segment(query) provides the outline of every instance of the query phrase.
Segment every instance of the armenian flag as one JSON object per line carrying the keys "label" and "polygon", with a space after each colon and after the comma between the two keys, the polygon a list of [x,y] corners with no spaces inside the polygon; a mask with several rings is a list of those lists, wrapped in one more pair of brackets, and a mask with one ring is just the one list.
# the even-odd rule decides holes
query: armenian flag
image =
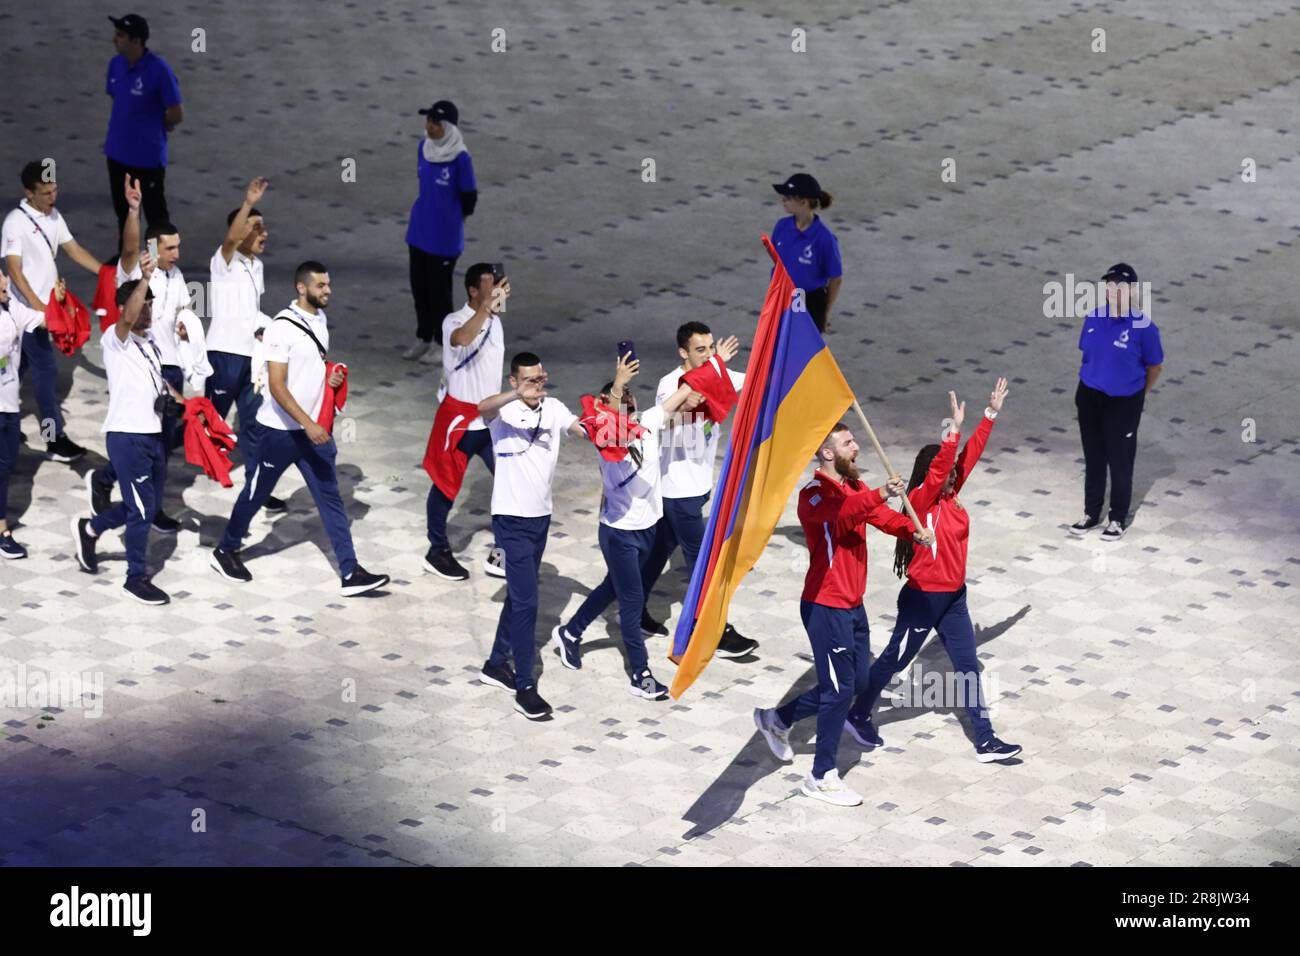
{"label": "armenian flag", "polygon": [[802,290],[796,289],[766,234],[761,238],[775,265],[759,322],[719,481],[717,493],[678,622],[670,658],[679,665],[669,692],[678,699],[703,671],[718,646],[727,618],[730,601],[741,581],[759,559],[796,484],[820,444],[854,400],[853,393],[803,304]]}

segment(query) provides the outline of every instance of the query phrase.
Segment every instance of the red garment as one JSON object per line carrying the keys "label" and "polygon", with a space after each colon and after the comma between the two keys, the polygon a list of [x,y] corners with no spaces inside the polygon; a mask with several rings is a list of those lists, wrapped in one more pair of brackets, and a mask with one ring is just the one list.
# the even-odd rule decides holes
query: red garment
{"label": "red garment", "polygon": [[117,322],[120,316],[120,310],[116,303],[116,283],[117,265],[102,265],[98,272],[97,286],[92,302],[91,309],[99,318],[100,331],[102,332]]}
{"label": "red garment", "polygon": [[[231,487],[233,483],[229,476],[232,466],[229,455],[237,440],[231,429],[208,399],[196,396],[185,401],[183,418],[185,455],[187,463],[199,466],[209,478],[219,481],[223,487]],[[199,412],[205,416],[206,424],[198,419]]]}
{"label": "red garment", "polygon": [[715,355],[708,362],[683,374],[678,384],[688,384],[696,391],[704,395],[704,402],[697,408],[711,422],[722,423],[737,403],[738,396],[724,361]]}
{"label": "red garment", "polygon": [[460,401],[448,394],[440,404],[433,423],[422,464],[432,481],[448,499],[454,500],[460,489],[468,463],[468,456],[458,448],[459,442],[471,424],[479,415],[476,403]]}
{"label": "red garment", "polygon": [[615,410],[601,403],[593,395],[582,395],[581,400],[583,412],[578,422],[605,461],[622,462],[628,455],[628,442],[638,439],[647,434],[647,430],[637,423],[630,420],[625,412]]}
{"label": "red garment", "polygon": [[907,570],[908,576],[907,585],[923,591],[936,592],[957,592],[965,583],[970,516],[956,497],[985,448],[994,422],[984,415],[980,424],[965,445],[956,463],[957,477],[953,492],[943,496],[940,490],[950,471],[959,436],[955,434],[945,441],[924,482],[909,494],[909,499],[923,525],[933,531],[936,539],[933,545],[925,547],[916,546]]}
{"label": "red garment", "polygon": [[864,524],[869,524],[897,537],[910,538],[914,528],[906,514],[897,512],[888,507],[878,492],[853,479],[846,479],[843,485],[817,472],[812,481],[801,490],[797,512],[811,556],[801,600],[838,608],[851,608],[862,604],[866,586],[868,558]]}
{"label": "red garment", "polygon": [[66,355],[71,356],[90,339],[89,313],[84,304],[73,295],[70,291],[66,291],[64,304],[58,303],[52,291],[49,297],[45,312],[45,324],[56,347]]}
{"label": "red garment", "polygon": [[[346,402],[347,390],[347,365],[340,363],[326,362],[325,377],[325,391],[317,423],[332,433],[332,428],[336,412],[342,410]],[[342,383],[337,390],[329,385],[329,380],[335,369],[341,370],[344,376]]]}

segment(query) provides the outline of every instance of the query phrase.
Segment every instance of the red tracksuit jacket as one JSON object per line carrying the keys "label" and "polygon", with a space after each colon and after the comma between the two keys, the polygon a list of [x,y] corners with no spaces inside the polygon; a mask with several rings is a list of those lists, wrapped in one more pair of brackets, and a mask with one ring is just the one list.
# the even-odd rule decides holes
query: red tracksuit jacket
{"label": "red tracksuit jacket", "polygon": [[843,485],[817,472],[812,481],[800,491],[798,513],[810,553],[810,563],[801,600],[837,608],[851,608],[862,604],[866,586],[868,557],[865,533],[867,523],[897,537],[910,538],[913,530],[909,517],[888,507],[878,492],[855,480],[846,480]]}
{"label": "red tracksuit jacket", "polygon": [[909,494],[909,499],[921,522],[935,533],[935,543],[928,547],[916,546],[908,570],[907,586],[929,592],[949,592],[961,590],[965,583],[970,517],[957,496],[985,448],[993,426],[993,420],[983,415],[981,422],[957,458],[957,477],[952,494],[941,495],[940,490],[951,467],[959,435],[953,434],[941,446],[924,483]]}

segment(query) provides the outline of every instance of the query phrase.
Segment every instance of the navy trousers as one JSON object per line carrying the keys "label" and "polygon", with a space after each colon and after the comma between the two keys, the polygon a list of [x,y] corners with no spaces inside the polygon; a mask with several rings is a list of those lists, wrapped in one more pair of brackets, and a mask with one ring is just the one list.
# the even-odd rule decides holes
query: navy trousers
{"label": "navy trousers", "polygon": [[611,528],[601,523],[598,532],[599,545],[608,569],[607,575],[584,601],[565,628],[572,637],[579,637],[616,597],[619,603],[620,629],[631,673],[635,675],[648,668],[648,657],[640,627],[640,623],[645,604],[644,580],[656,538],[656,527],[639,530],[622,530]]}
{"label": "navy trousers", "polygon": [[149,531],[158,505],[162,500],[166,474],[166,456],[161,433],[144,434],[120,432],[110,432],[105,436],[108,455],[118,479],[122,500],[110,509],[91,519],[91,526],[97,536],[108,530],[125,526],[124,541],[127,558],[127,580],[147,576],[146,558]]}
{"label": "navy trousers", "polygon": [[6,518],[9,481],[10,477],[17,464],[20,445],[20,413],[0,412],[0,519]]}
{"label": "navy trousers", "polygon": [[258,445],[256,458],[246,458],[246,482],[238,497],[219,546],[224,551],[239,550],[252,518],[270,495],[280,477],[290,465],[296,465],[312,495],[334,551],[341,577],[347,578],[357,566],[347,515],[341,497],[336,470],[337,449],[333,439],[321,445],[314,445],[304,431],[264,428]]}
{"label": "navy trousers", "polygon": [[23,333],[21,345],[22,358],[19,370],[20,378],[31,372],[36,402],[41,419],[40,424],[41,439],[47,443],[56,440],[64,431],[64,423],[59,406],[57,394],[57,367],[50,337],[46,328],[42,327],[35,330]]}
{"label": "navy trousers", "polygon": [[657,526],[657,534],[652,552],[648,559],[648,572],[646,576],[645,592],[647,596],[659,578],[674,550],[680,544],[685,560],[685,572],[688,578],[692,573],[701,545],[705,529],[705,522],[702,511],[710,496],[706,494],[699,496],[677,499],[663,497],[664,514]]}
{"label": "navy trousers", "polygon": [[811,643],[818,682],[817,686],[777,709],[777,716],[787,728],[799,720],[816,714],[817,720],[813,776],[818,778],[835,769],[839,740],[856,691],[866,686],[870,669],[869,624],[862,604],[852,608],[836,608],[805,601],[800,604],[801,617]]}
{"label": "navy trousers", "polygon": [[[184,422],[179,418],[170,419],[164,418],[162,425],[162,435],[164,446],[164,455],[169,456],[172,450],[184,443]],[[104,468],[92,472],[92,482],[110,489],[118,480],[116,471],[111,460]],[[164,380],[179,392],[183,392],[183,371],[179,366],[162,365],[162,373]],[[161,496],[158,501],[158,506],[161,510]]]}
{"label": "navy trousers", "polygon": [[869,717],[881,691],[895,675],[907,667],[921,647],[931,629],[936,629],[954,667],[953,699],[949,701],[946,687],[944,703],[948,706],[965,707],[969,716],[977,745],[984,743],[994,735],[981,687],[974,629],[968,612],[965,586],[954,592],[927,592],[904,585],[899,593],[897,621],[891,639],[872,666],[866,687],[852,706],[854,716]]}
{"label": "navy trousers", "polygon": [[251,374],[251,357],[217,351],[208,351],[207,356],[214,373],[206,379],[205,394],[222,417],[226,418],[233,403],[237,408],[239,423],[237,450],[240,450],[246,467],[257,457],[257,440],[267,429],[255,420],[263,397],[253,389]]}
{"label": "navy trousers", "polygon": [[531,517],[493,515],[492,523],[497,545],[504,552],[507,590],[488,664],[498,667],[505,666],[512,656],[517,691],[534,684],[533,673],[536,649],[535,629],[538,612],[538,580],[550,524],[551,516]]}
{"label": "navy trousers", "polygon": [[[426,503],[427,536],[432,549],[438,551],[449,549],[446,529],[448,516],[452,506],[452,499],[447,498],[436,485],[432,483]],[[486,429],[466,431],[458,443],[457,448],[471,459],[476,455],[480,457],[490,472],[494,473],[494,460],[490,432]]]}

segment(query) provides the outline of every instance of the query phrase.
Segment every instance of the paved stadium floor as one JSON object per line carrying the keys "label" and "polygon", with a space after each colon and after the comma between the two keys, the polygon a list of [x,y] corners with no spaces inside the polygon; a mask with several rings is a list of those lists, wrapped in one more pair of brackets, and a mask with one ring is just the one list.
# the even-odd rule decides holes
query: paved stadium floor
{"label": "paved stadium floor", "polygon": [[[331,266],[333,349],[351,365],[351,397],[339,462],[361,563],[395,577],[387,597],[343,601],[307,489],[295,475],[282,484],[291,513],[254,522],[249,586],[229,586],[205,565],[236,494],[174,467],[169,503],[185,530],[150,551],[171,606],[145,609],[121,595],[121,547],[110,539],[98,578],[78,572],[68,522],[85,504],[80,475],[103,459],[104,374],[96,344],[63,365],[69,434],[95,453],[72,468],[24,454],[10,502],[31,559],[0,566],[0,672],[81,671],[104,675],[103,716],[28,706],[0,711],[0,862],[11,864],[406,864],[617,865],[928,864],[942,865],[1287,864],[1300,856],[1300,650],[1300,444],[1295,297],[1300,220],[1296,106],[1300,3],[1263,2],[826,2],[794,18],[773,2],[564,3],[544,14],[533,4],[458,3],[222,6],[183,0],[151,17],[154,47],[175,66],[186,101],[186,121],[173,137],[168,189],[188,277],[199,280],[249,177],[270,176],[267,312],[289,300],[292,266],[310,256]],[[473,682],[491,641],[504,589],[476,566],[489,544],[488,476],[475,464],[453,518],[454,546],[475,561],[472,581],[453,585],[420,572],[427,478],[418,465],[433,414],[437,372],[398,360],[413,331],[403,241],[422,107],[445,95],[457,102],[482,189],[462,264],[504,258],[513,278],[506,347],[540,351],[566,403],[607,379],[616,340],[634,337],[650,383],[676,362],[672,330],[689,317],[749,340],[768,275],[759,239],[780,213],[769,184],[807,167],[837,199],[825,218],[839,236],[847,271],[830,345],[897,463],[939,434],[949,387],[979,408],[998,374],[1011,378],[1011,395],[965,498],[973,513],[969,596],[999,735],[1026,748],[1012,765],[980,765],[951,709],[888,707],[878,720],[887,748],[865,756],[845,738],[840,769],[867,802],[847,812],[796,795],[811,762],[811,725],[796,729],[794,765],[778,766],[755,733],[750,713],[808,685],[812,670],[797,608],[805,552],[792,505],[733,607],[732,621],[763,644],[751,662],[715,661],[681,703],[639,702],[624,692],[616,620],[589,631],[585,669],[565,672],[547,647],[540,689],[559,711],[540,725],[514,715],[506,694]],[[1133,530],[1109,549],[1065,534],[1081,510],[1082,463],[1073,405],[1077,323],[1043,316],[1043,285],[1071,273],[1088,280],[1123,259],[1152,282],[1168,361],[1142,421]],[[15,200],[21,163],[48,154],[59,161],[60,204],[80,242],[103,258],[115,243],[101,153],[111,26],[76,3],[58,0],[6,13],[0,43],[11,64],[0,166]],[[538,639],[600,579],[595,453],[570,441],[561,456]],[[866,604],[877,650],[889,635],[897,586],[887,539],[875,536]],[[681,585],[669,574],[650,609],[673,615]],[[947,658],[931,644],[916,666],[942,673]],[[650,647],[661,680],[672,676],[661,639]],[[807,54],[790,52],[793,28],[807,29]],[[189,52],[192,29],[205,29],[206,53]],[[1107,30],[1107,53],[1089,51],[1097,27]],[[943,159],[956,160],[957,182],[940,181]],[[506,53],[491,53],[492,30],[505,30]]]}

